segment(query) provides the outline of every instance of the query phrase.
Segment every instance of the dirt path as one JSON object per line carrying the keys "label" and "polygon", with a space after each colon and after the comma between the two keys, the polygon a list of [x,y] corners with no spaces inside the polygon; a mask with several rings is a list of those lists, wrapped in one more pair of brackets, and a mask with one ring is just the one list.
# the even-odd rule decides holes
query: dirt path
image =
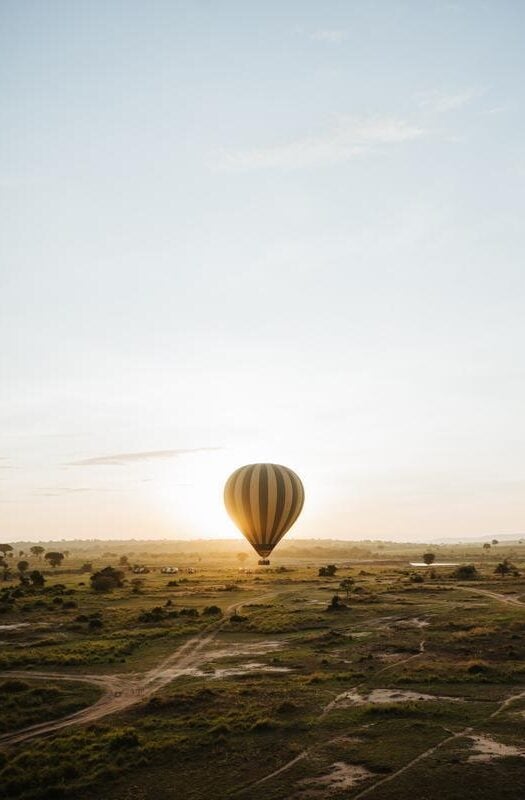
{"label": "dirt path", "polygon": [[[440,748],[449,742],[467,735],[473,730],[469,726],[458,732],[453,733],[434,746],[421,753],[394,773],[376,782],[353,797],[352,800],[357,800],[370,794],[378,787],[393,780],[416,764],[430,756]],[[298,762],[307,758],[309,754],[337,740],[337,739],[326,740],[306,748],[284,765],[255,782],[239,789],[234,795],[240,795],[276,777],[291,768]],[[419,652],[411,655],[406,658],[388,665],[377,671],[376,676],[418,658],[425,653],[425,638],[419,642]],[[322,709],[320,718],[325,717],[349,692],[358,691],[362,686],[366,688],[366,684],[362,683],[339,694]],[[487,719],[494,717],[516,700],[525,697],[525,690],[506,698]],[[519,601],[485,590],[479,589],[473,591],[490,596],[499,601],[514,604],[525,605]],[[458,587],[470,592],[470,587]]]}
{"label": "dirt path", "polygon": [[513,597],[488,590],[474,587],[461,586],[457,586],[458,589],[486,596],[509,605],[525,606],[525,603]]}
{"label": "dirt path", "polygon": [[[198,634],[187,641],[158,665],[142,675],[136,676],[119,675],[65,674],[57,672],[41,672],[11,671],[1,672],[2,677],[31,678],[37,679],[88,682],[102,687],[106,690],[96,703],[68,716],[46,722],[35,724],[12,733],[7,733],[0,736],[0,747],[13,745],[41,735],[48,734],[75,725],[91,723],[104,717],[124,710],[152,695],[182,674],[189,668],[201,664],[204,658],[204,652],[228,620],[228,616],[241,608],[248,599],[231,605],[226,608],[223,618],[218,622],[213,622]],[[287,589],[249,598],[250,602],[258,602],[293,590]]]}

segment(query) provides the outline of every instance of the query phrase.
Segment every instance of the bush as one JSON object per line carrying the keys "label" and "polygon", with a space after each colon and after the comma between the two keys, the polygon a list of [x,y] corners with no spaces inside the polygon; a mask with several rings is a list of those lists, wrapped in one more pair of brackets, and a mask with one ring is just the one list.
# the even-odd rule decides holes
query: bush
{"label": "bush", "polygon": [[452,577],[459,580],[474,580],[480,578],[478,571],[474,565],[461,565],[453,572]]}
{"label": "bush", "polygon": [[335,575],[337,568],[335,564],[330,564],[326,566],[319,568],[318,575],[321,577],[331,577]]}
{"label": "bush", "polygon": [[119,588],[123,586],[124,573],[108,565],[107,567],[92,575],[90,579],[93,590],[97,592],[106,592],[111,591],[115,588]]}
{"label": "bush", "polygon": [[141,612],[139,616],[139,621],[146,623],[157,623],[161,621],[166,617],[166,613],[162,607],[157,606],[145,611]]}
{"label": "bush", "polygon": [[238,614],[239,613],[235,613],[230,616],[230,622],[235,623],[239,623],[247,621],[248,617]]}
{"label": "bush", "polygon": [[194,618],[199,616],[199,613],[197,609],[193,608],[183,608],[178,612],[182,616],[186,616]]}
{"label": "bush", "polygon": [[109,740],[109,749],[113,751],[133,748],[139,746],[140,742],[135,730],[130,729],[113,732]]}
{"label": "bush", "polygon": [[216,605],[212,605],[204,608],[202,612],[203,616],[222,616],[222,611],[220,607]]}

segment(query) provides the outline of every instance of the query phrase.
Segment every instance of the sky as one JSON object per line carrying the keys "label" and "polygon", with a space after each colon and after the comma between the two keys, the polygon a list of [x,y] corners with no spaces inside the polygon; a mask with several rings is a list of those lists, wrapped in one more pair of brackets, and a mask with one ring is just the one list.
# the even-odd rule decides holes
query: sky
{"label": "sky", "polygon": [[198,0],[2,0],[0,21],[0,539],[220,537],[237,535],[222,505],[226,477],[241,464],[264,461],[286,464],[302,477],[306,495],[304,511],[288,537],[422,539],[525,532],[525,231],[525,47],[525,4],[517,0],[458,2],[407,0],[256,0],[249,2]]}

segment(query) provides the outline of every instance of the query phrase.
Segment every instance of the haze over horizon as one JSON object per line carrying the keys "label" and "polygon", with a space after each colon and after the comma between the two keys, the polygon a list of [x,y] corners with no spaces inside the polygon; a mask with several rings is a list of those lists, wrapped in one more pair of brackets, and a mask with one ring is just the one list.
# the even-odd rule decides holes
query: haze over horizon
{"label": "haze over horizon", "polygon": [[519,535],[525,528],[525,467],[524,267],[525,169],[523,89],[525,4],[502,2],[268,2],[261,8],[238,2],[87,2],[6,3],[0,9],[1,128],[0,189],[4,224],[1,245],[0,540],[102,538],[222,538],[236,534],[221,502],[224,480],[240,464],[265,460],[288,465],[302,477],[307,495],[304,512],[287,537],[418,541],[461,536]]}

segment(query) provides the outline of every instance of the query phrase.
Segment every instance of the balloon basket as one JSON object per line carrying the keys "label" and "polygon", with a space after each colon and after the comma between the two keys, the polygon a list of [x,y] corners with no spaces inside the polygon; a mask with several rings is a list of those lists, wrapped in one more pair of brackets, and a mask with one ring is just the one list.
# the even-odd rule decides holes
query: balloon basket
{"label": "balloon basket", "polygon": [[268,566],[270,563],[269,559],[261,559],[258,561],[258,565],[261,566]]}

